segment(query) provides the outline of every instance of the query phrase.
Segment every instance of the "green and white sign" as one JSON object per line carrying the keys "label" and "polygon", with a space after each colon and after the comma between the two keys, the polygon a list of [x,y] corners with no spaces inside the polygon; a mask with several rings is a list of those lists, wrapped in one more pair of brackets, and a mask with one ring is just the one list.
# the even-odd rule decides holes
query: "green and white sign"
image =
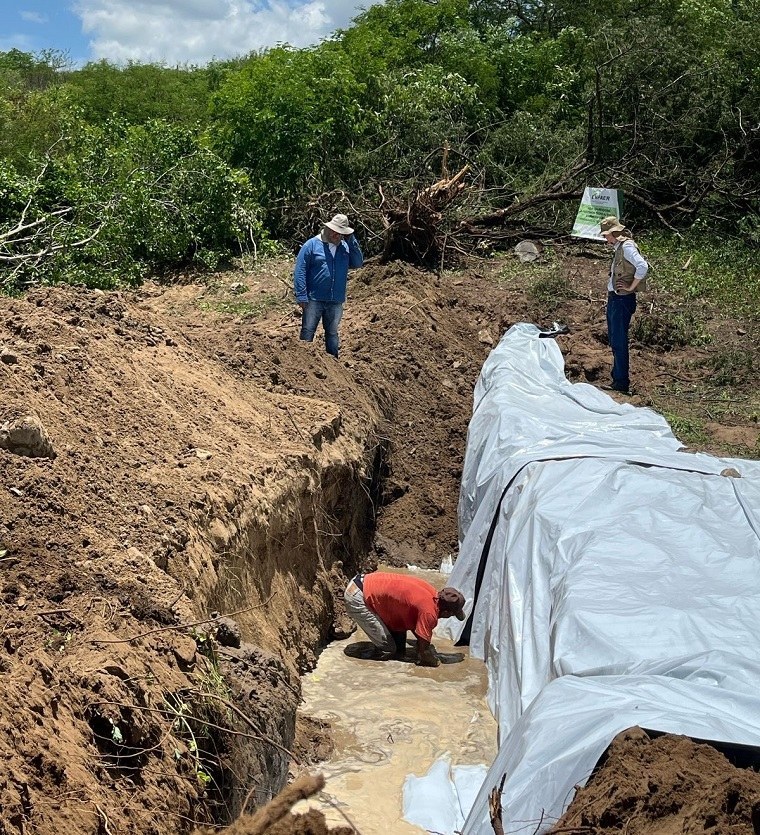
{"label": "green and white sign", "polygon": [[572,236],[601,241],[605,239],[600,235],[599,224],[604,217],[612,215],[618,218],[620,217],[620,204],[622,197],[616,189],[606,189],[586,186],[571,234]]}

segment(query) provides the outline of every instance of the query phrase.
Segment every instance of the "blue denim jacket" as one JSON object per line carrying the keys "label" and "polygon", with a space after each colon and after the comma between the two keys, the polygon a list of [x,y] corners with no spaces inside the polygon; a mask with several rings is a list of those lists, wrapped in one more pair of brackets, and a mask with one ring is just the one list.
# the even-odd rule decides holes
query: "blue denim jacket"
{"label": "blue denim jacket", "polygon": [[306,242],[301,248],[297,257],[294,275],[294,289],[297,302],[316,301],[345,303],[348,270],[363,265],[363,255],[354,235],[339,244],[333,258],[328,244],[322,240],[321,236],[317,235]]}

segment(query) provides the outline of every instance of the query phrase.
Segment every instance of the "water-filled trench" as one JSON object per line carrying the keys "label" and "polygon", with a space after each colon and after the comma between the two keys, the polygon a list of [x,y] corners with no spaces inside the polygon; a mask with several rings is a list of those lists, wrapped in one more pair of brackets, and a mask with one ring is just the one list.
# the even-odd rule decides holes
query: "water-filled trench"
{"label": "water-filled trench", "polygon": [[[434,644],[442,662],[437,668],[416,667],[411,639],[405,661],[381,661],[369,659],[371,645],[359,629],[349,639],[333,642],[323,651],[315,669],[302,680],[302,713],[330,723],[335,747],[331,757],[314,769],[323,772],[327,782],[323,794],[299,805],[302,812],[307,805],[321,809],[330,825],[346,825],[346,818],[364,835],[417,833],[426,831],[403,820],[403,785],[408,774],[422,776],[439,757],[447,755],[453,765],[490,764],[496,753],[496,725],[485,702],[487,681],[484,663],[469,657],[468,647],[455,647],[449,642],[435,637]],[[416,572],[438,589],[446,585],[446,576],[436,571]]]}

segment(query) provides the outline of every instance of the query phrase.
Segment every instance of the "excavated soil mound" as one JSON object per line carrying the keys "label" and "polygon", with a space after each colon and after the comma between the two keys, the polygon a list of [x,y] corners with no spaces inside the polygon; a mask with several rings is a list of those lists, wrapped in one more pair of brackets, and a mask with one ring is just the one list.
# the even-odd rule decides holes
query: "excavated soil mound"
{"label": "excavated soil mound", "polygon": [[607,752],[603,762],[584,788],[580,789],[565,814],[549,832],[554,833],[592,833],[615,832],[631,835],[704,835],[750,835],[760,832],[760,774],[753,770],[736,768],[723,755],[710,745],[697,743],[686,737],[665,734],[653,739],[640,728],[633,728],[617,736]]}

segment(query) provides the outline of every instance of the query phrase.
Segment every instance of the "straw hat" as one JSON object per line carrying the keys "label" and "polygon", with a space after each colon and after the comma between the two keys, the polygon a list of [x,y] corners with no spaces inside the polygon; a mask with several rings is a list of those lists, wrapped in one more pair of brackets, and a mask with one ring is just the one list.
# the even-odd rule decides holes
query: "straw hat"
{"label": "straw hat", "polygon": [[332,217],[332,219],[324,223],[324,226],[342,235],[353,235],[354,229],[349,226],[347,216],[343,214],[337,214]]}
{"label": "straw hat", "polygon": [[600,221],[600,229],[602,234],[621,232],[625,231],[625,227],[620,222],[616,216],[607,216]]}

